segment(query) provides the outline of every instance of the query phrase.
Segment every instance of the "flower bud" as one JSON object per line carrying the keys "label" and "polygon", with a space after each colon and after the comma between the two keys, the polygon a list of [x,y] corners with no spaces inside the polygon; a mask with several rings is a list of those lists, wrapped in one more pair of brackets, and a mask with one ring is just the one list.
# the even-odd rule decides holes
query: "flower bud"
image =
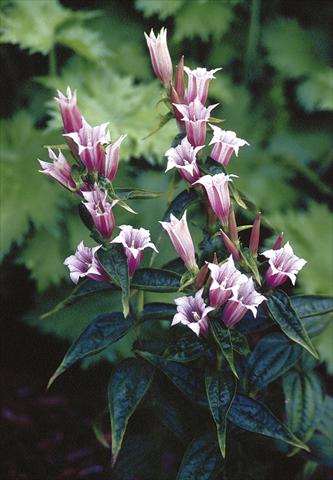
{"label": "flower bud", "polygon": [[256,255],[258,250],[260,239],[260,230],[261,216],[261,212],[258,212],[255,219],[251,232],[251,234],[249,244],[249,248],[252,254]]}
{"label": "flower bud", "polygon": [[72,92],[70,87],[68,85],[67,90],[67,96],[62,93],[61,91],[57,90],[58,95],[55,99],[59,106],[62,118],[63,124],[63,128],[65,134],[70,133],[78,131],[82,126],[82,117],[80,112],[77,106],[77,102],[76,91]]}
{"label": "flower bud", "polygon": [[232,205],[231,205],[229,213],[228,222],[228,231],[229,237],[233,242],[237,242],[238,240],[238,233],[236,220],[235,215],[235,213]]}
{"label": "flower bud", "polygon": [[232,256],[235,261],[239,261],[240,259],[240,255],[237,248],[236,247],[229,238],[223,231],[221,228],[220,232],[225,246],[228,251]]}
{"label": "flower bud", "polygon": [[176,101],[173,103],[182,103],[184,99],[184,94],[185,90],[184,83],[184,56],[182,56],[176,68],[175,83],[175,90],[177,93],[179,100],[180,101]]}
{"label": "flower bud", "polygon": [[273,250],[277,250],[280,249],[282,244],[283,238],[284,233],[282,232],[280,232],[275,243],[273,247]]}
{"label": "flower bud", "polygon": [[167,44],[167,30],[163,27],[160,31],[156,38],[152,28],[149,36],[145,33],[146,42],[149,49],[153,69],[156,75],[162,82],[165,87],[168,87],[172,80],[173,74],[173,69],[171,60]]}

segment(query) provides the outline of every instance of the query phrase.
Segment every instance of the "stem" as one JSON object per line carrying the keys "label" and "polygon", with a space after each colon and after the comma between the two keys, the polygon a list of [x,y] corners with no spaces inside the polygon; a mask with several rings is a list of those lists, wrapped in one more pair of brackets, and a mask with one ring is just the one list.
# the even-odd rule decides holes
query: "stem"
{"label": "stem", "polygon": [[251,16],[249,29],[247,49],[245,56],[244,73],[245,82],[252,80],[255,76],[256,55],[258,42],[259,38],[260,20],[260,8],[261,0],[252,0],[251,11]]}
{"label": "stem", "polygon": [[57,74],[57,63],[55,46],[53,46],[50,51],[49,54],[49,75],[52,76],[56,76]]}

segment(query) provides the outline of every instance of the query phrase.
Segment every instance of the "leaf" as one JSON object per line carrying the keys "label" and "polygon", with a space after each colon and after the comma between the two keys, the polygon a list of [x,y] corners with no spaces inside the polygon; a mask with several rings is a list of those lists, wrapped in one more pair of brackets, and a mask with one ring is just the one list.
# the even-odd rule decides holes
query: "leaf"
{"label": "leaf", "polygon": [[223,355],[227,361],[232,371],[237,378],[239,378],[236,367],[234,357],[233,346],[231,337],[230,330],[222,327],[220,321],[211,318],[209,324],[215,340]]}
{"label": "leaf", "polygon": [[292,432],[305,442],[309,440],[313,434],[320,420],[324,405],[324,389],[320,378],[314,370],[306,372],[291,371],[283,377],[283,386],[288,424]]}
{"label": "leaf", "polygon": [[171,345],[167,349],[164,354],[164,357],[168,360],[183,363],[189,362],[204,356],[208,349],[208,345],[192,331],[185,331],[180,337],[173,341]]}
{"label": "leaf", "polygon": [[230,421],[239,427],[245,430],[283,441],[287,443],[303,449],[308,450],[307,446],[300,440],[283,424],[271,413],[265,405],[260,403],[253,399],[244,395],[237,394],[232,404],[228,417]]}
{"label": "leaf", "polygon": [[158,385],[153,391],[152,398],[154,409],[160,421],[175,435],[183,442],[186,438],[188,434],[187,430],[188,424],[188,420],[181,408],[180,402],[177,402],[177,398],[172,391],[166,390],[162,392]]}
{"label": "leaf", "polygon": [[112,443],[112,464],[114,465],[118,456],[129,419],[133,414],[146,393],[152,381],[153,375],[153,369],[145,360],[134,358],[136,359],[127,359],[118,364],[114,369],[108,388],[108,399],[111,421]]}
{"label": "leaf", "polygon": [[207,401],[205,397],[204,384],[204,380],[203,375],[199,371],[176,362],[167,360],[157,355],[138,350],[136,353],[161,370],[174,384],[182,392],[191,400],[201,406],[207,406]]}
{"label": "leaf", "polygon": [[207,371],[205,379],[206,385],[206,392],[211,412],[216,425],[219,445],[223,457],[225,457],[226,447],[226,437],[227,419],[228,413],[236,393],[236,381],[234,375],[227,369],[223,369],[213,372]]}
{"label": "leaf", "polygon": [[222,467],[222,461],[217,443],[214,437],[210,434],[206,434],[194,439],[187,449],[183,458],[176,480],[211,480]]}
{"label": "leaf", "polygon": [[281,290],[277,290],[267,299],[267,306],[273,318],[287,336],[294,341],[310,352],[314,357],[318,358],[318,355],[300,319],[291,306],[288,296]]}
{"label": "leaf", "polygon": [[299,346],[289,342],[287,338],[282,334],[276,333],[264,337],[257,343],[255,348],[246,360],[246,364],[245,375],[251,387],[255,391],[259,391],[288,371],[297,361],[300,357],[303,350]]}
{"label": "leaf", "polygon": [[123,188],[118,187],[115,190],[116,195],[120,198],[125,200],[138,199],[151,199],[160,197],[166,194],[164,193],[166,192],[152,192],[141,189],[137,189]]}
{"label": "leaf", "polygon": [[94,355],[114,343],[126,334],[132,326],[132,321],[131,317],[124,317],[121,313],[117,312],[102,314],[95,318],[92,323],[88,326],[74,342],[65,355],[61,363],[49,381],[48,389],[54,381],[54,380],[79,360],[89,355]]}
{"label": "leaf", "polygon": [[333,109],[332,91],[333,85],[333,70],[328,67],[322,69],[319,71],[315,71],[310,77],[310,78],[302,82],[297,88],[296,92],[298,100],[305,110],[310,112],[317,111],[332,111]]}
{"label": "leaf", "polygon": [[136,271],[132,279],[131,284],[132,287],[141,290],[145,290],[155,292],[177,292],[180,286],[180,281],[181,277],[177,274],[173,272],[165,270],[154,268],[144,268],[136,270]]}
{"label": "leaf", "polygon": [[333,297],[322,295],[299,295],[290,297],[290,302],[292,307],[296,312],[300,318],[320,316],[329,313],[333,311]]}
{"label": "leaf", "polygon": [[332,426],[333,422],[333,397],[328,395],[326,395],[324,401],[324,403],[321,417],[318,424],[317,429],[319,431],[329,439],[333,444],[333,434],[331,426]]}
{"label": "leaf", "polygon": [[257,316],[254,318],[252,312],[247,312],[243,318],[238,325],[237,328],[242,334],[247,334],[259,331],[265,330],[273,324],[272,320],[268,314],[266,314],[263,308],[259,307],[257,312]]}
{"label": "leaf", "polygon": [[135,0],[135,8],[143,12],[145,17],[150,17],[157,14],[159,19],[164,20],[171,15],[175,15],[184,4],[184,0],[173,0],[169,1],[161,0],[153,0],[155,1],[147,0]]}
{"label": "leaf", "polygon": [[250,351],[249,345],[246,337],[235,329],[231,329],[229,330],[232,344],[234,350],[241,355],[247,355],[251,352]]}
{"label": "leaf", "polygon": [[144,308],[141,317],[144,321],[149,320],[172,320],[172,319],[176,312],[176,307],[174,304],[160,303],[150,303],[144,305]]}
{"label": "leaf", "polygon": [[129,307],[130,281],[129,278],[127,257],[121,244],[113,244],[106,250],[100,249],[98,253],[98,258],[106,272],[109,274],[112,280],[115,284],[121,288],[122,292],[122,296],[123,312],[125,317],[128,315]]}
{"label": "leaf", "polygon": [[182,191],[172,202],[170,205],[163,218],[163,221],[170,221],[170,215],[172,214],[179,219],[190,205],[198,201],[199,197],[195,189],[191,188],[192,189]]}
{"label": "leaf", "polygon": [[330,468],[333,468],[332,445],[332,441],[328,439],[324,435],[316,434],[316,432],[308,443],[310,450],[311,457],[317,462]]}

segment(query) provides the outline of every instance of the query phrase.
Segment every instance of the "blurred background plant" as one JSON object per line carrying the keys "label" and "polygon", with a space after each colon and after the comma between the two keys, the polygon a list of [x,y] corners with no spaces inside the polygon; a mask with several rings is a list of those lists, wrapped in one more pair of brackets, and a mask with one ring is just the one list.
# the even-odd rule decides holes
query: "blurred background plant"
{"label": "blurred background plant", "polygon": [[[71,288],[63,261],[82,238],[89,243],[89,235],[77,213],[77,202],[66,192],[38,173],[37,158],[47,159],[44,145],[61,144],[60,118],[53,97],[57,88],[64,91],[67,85],[78,90],[79,109],[91,124],[109,121],[113,140],[126,132],[128,136],[121,149],[122,162],[117,179],[117,186],[134,186],[164,192],[167,188],[164,154],[176,133],[176,125],[171,121],[155,134],[143,140],[159,123],[164,107],[157,104],[163,94],[151,70],[143,33],[167,25],[170,51],[179,53],[172,58],[175,65],[183,52],[188,66],[224,67],[210,87],[212,101],[221,103],[215,115],[224,119],[223,128],[234,130],[251,144],[233,163],[233,173],[239,175],[238,185],[269,217],[273,226],[283,231],[299,256],[306,258],[309,262],[296,287],[304,293],[332,294],[332,217],[329,209],[330,191],[328,180],[333,171],[330,133],[333,105],[333,74],[329,62],[331,50],[330,23],[333,7],[331,2],[323,0],[316,6],[314,1],[306,0],[302,2],[246,0],[125,0],[121,2],[105,0],[2,0],[1,5],[1,61],[4,68],[1,80],[4,93],[1,108],[1,244],[3,272],[15,278],[15,265],[23,265],[33,281],[34,306],[23,319],[43,331],[71,341],[97,313],[110,308],[111,299],[101,295],[94,304],[88,300],[43,320],[38,318]],[[130,220],[134,225],[152,226],[152,238],[156,239],[161,231],[157,221],[163,216],[166,199],[162,197],[153,203],[136,201],[135,208],[140,214]],[[317,345],[329,371],[333,373],[332,325],[329,336],[327,331],[317,337]],[[20,293],[20,284],[6,281],[3,288],[5,297],[17,297]],[[163,264],[170,255],[170,246],[166,242],[157,262]],[[123,346],[120,341],[108,354],[111,360],[122,353]],[[128,219],[128,213],[118,212],[118,225]]]}

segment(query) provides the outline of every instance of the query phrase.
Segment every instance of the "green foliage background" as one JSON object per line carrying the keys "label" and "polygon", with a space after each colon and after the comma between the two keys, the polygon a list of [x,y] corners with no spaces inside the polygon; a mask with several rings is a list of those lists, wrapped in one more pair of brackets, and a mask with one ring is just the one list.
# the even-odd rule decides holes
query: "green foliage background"
{"label": "green foliage background", "polygon": [[[168,26],[169,45],[175,65],[183,52],[188,66],[224,67],[211,86],[211,100],[221,104],[215,114],[225,119],[224,127],[235,131],[250,144],[232,164],[233,173],[239,175],[238,186],[260,207],[276,229],[283,231],[297,253],[309,261],[296,287],[304,293],[332,294],[332,217],[329,209],[330,193],[328,179],[332,171],[332,153],[330,137],[333,105],[333,74],[329,64],[331,3],[322,0],[318,9],[314,1],[297,2],[248,0],[164,0],[108,1],[6,0],[1,2],[1,56],[6,68],[3,80],[6,96],[2,108],[1,131],[1,244],[2,258],[16,250],[15,261],[26,265],[37,285],[36,307],[25,319],[43,330],[70,339],[80,332],[97,311],[111,309],[113,299],[101,297],[97,303],[74,306],[42,322],[38,317],[70,287],[63,261],[82,238],[89,243],[89,237],[77,214],[77,200],[37,172],[37,158],[47,159],[43,145],[61,143],[60,119],[53,98],[56,88],[64,90],[67,85],[77,89],[80,108],[90,123],[110,122],[112,139],[124,133],[129,134],[121,149],[122,161],[117,181],[118,186],[134,186],[159,191],[167,190],[164,154],[176,132],[173,120],[149,139],[142,139],[158,125],[164,107],[155,106],[163,94],[158,82],[153,76],[143,35],[151,27]],[[135,202],[135,209],[140,213],[134,218],[118,210],[118,223],[128,221],[151,228],[153,239],[161,233],[158,224],[167,200],[163,197],[152,202]],[[333,371],[332,336],[324,332],[317,340],[320,353]],[[172,251],[166,242],[158,261],[162,264]],[[121,344],[110,355],[121,353]]]}

